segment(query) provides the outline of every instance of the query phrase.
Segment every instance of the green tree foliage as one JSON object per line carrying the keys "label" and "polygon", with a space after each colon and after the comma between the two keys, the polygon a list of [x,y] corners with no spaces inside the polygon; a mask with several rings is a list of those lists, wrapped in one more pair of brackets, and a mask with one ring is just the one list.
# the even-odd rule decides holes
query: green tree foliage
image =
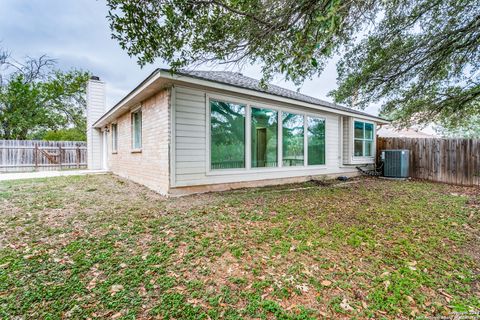
{"label": "green tree foliage", "polygon": [[69,129],[51,130],[50,130],[44,133],[41,137],[41,139],[51,141],[86,141],[86,134],[85,130],[81,130],[77,128],[67,128]]}
{"label": "green tree foliage", "polygon": [[55,61],[42,56],[37,59],[28,59],[22,64],[9,57],[8,53],[2,53],[0,59],[0,139],[26,139],[32,136],[36,136],[49,130],[59,130],[73,128],[81,132],[86,131],[86,120],[85,116],[86,104],[85,96],[86,90],[86,84],[89,78],[88,73],[77,70],[65,72],[54,69]]}
{"label": "green tree foliage", "polygon": [[331,93],[336,101],[358,108],[363,108],[373,103],[380,103],[382,114],[401,124],[435,122],[456,126],[465,125],[464,119],[480,112],[479,98],[480,94],[480,5],[475,1],[454,0],[358,1],[318,0],[212,0],[204,1],[182,0],[157,0],[147,1],[125,0],[107,0],[112,35],[131,56],[136,56],[141,65],[154,62],[158,58],[165,60],[172,68],[191,67],[204,63],[236,64],[257,63],[262,66],[264,84],[277,72],[299,85],[307,78],[320,74],[331,57],[336,54],[342,57],[338,65],[338,88]]}
{"label": "green tree foliage", "polygon": [[436,132],[442,136],[449,138],[461,138],[480,139],[480,115],[476,115],[468,118],[468,120],[464,122],[464,125],[460,127],[456,126],[450,126],[446,125],[444,126],[440,125],[435,127]]}
{"label": "green tree foliage", "polygon": [[381,113],[397,120],[400,125],[407,125],[413,121],[419,124],[434,122],[443,124],[448,127],[466,127],[471,116],[480,114],[480,4],[475,1],[455,1],[424,0],[412,1],[385,2],[384,16],[370,33],[347,53],[338,66],[340,87],[332,93],[337,100],[362,107],[374,102],[383,101]]}
{"label": "green tree foliage", "polygon": [[255,0],[215,0],[205,1],[171,0],[138,1],[134,0],[108,0],[110,24],[114,37],[128,53],[138,57],[138,62],[142,65],[153,62],[157,57],[167,61],[173,69],[201,63],[215,62],[226,63],[236,63],[257,62],[262,64],[266,80],[275,73],[280,72],[285,74],[287,78],[299,84],[306,77],[316,74],[323,68],[327,58],[332,56],[336,48],[350,39],[350,35],[359,25],[355,20],[363,20],[363,13],[371,7],[369,1],[343,3],[337,0],[314,1],[296,0],[271,1]]}

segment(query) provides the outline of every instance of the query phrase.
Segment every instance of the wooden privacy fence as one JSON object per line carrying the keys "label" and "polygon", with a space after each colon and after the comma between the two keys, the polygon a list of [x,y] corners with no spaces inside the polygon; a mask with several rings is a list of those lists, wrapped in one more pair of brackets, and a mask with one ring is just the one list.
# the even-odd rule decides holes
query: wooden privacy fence
{"label": "wooden privacy fence", "polygon": [[383,138],[379,137],[377,141],[377,156],[380,157],[381,151],[388,149],[405,149],[410,150],[410,177],[415,178],[424,179],[452,184],[471,186],[475,185],[480,187],[480,140],[466,139],[448,139],[426,138]]}
{"label": "wooden privacy fence", "polygon": [[87,158],[87,148],[85,142],[69,141],[47,141],[25,140],[0,140],[0,172],[6,172],[37,171],[83,168],[87,166],[86,160]]}

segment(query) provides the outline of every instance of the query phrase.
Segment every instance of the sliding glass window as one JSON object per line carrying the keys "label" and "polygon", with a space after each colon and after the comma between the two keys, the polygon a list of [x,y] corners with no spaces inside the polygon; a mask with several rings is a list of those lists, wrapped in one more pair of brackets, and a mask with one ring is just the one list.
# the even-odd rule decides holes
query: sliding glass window
{"label": "sliding glass window", "polygon": [[307,121],[308,155],[308,165],[321,165],[325,164],[325,120],[321,118],[311,117],[307,117]]}
{"label": "sliding glass window", "polygon": [[224,169],[245,168],[245,112],[246,108],[244,105],[214,100],[210,100],[210,119],[211,139],[210,144],[211,150],[211,169]]}
{"label": "sliding glass window", "polygon": [[283,166],[304,166],[304,117],[305,116],[291,113],[282,112],[282,144]]}
{"label": "sliding glass window", "polygon": [[252,107],[251,110],[251,167],[277,167],[277,158],[278,154],[277,150],[278,140],[278,112],[271,110]]}

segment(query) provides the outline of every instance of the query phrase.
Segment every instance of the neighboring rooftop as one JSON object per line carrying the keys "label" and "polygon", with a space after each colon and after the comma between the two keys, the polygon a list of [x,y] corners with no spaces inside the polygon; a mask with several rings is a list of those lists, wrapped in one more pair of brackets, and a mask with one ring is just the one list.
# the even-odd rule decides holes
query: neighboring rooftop
{"label": "neighboring rooftop", "polygon": [[[174,72],[178,75],[182,75],[195,78],[234,86],[242,88],[270,94],[277,96],[288,98],[334,109],[385,120],[385,119],[363,112],[350,108],[309,96],[271,84],[268,84],[267,88],[262,87],[259,80],[245,76],[242,74],[237,72],[223,71],[207,71],[183,70],[184,69]],[[169,69],[161,69],[162,71],[171,72]]]}
{"label": "neighboring rooftop", "polygon": [[388,138],[402,137],[405,138],[439,138],[438,135],[425,132],[420,129],[414,128],[410,128],[398,129],[390,125],[385,125],[380,128],[377,132],[378,136]]}

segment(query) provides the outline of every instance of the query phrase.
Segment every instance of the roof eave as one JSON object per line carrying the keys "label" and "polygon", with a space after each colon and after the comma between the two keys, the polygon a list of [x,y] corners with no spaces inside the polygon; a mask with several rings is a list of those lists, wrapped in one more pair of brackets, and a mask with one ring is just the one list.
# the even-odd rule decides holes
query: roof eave
{"label": "roof eave", "polygon": [[[203,86],[232,92],[232,91],[248,95],[305,107],[353,117],[357,118],[370,120],[382,124],[390,124],[388,120],[373,116],[335,109],[326,105],[320,105],[258,91],[251,89],[244,88],[230,84],[208,80],[181,74],[175,74],[165,69],[155,69],[151,74],[129,93],[96,121],[93,125],[94,128],[101,128],[113,121],[115,117],[129,110],[132,106],[140,102],[139,96],[147,96],[143,94],[145,90],[158,91],[168,83],[178,82]],[[163,86],[154,86],[162,82]]]}
{"label": "roof eave", "polygon": [[335,109],[327,105],[320,105],[281,96],[233,85],[215,81],[200,79],[200,78],[182,74],[173,74],[165,69],[160,69],[161,77],[176,81],[179,81],[187,83],[229,91],[233,91],[247,95],[283,102],[290,104],[297,105],[333,113],[345,115],[357,118],[366,119],[382,124],[389,124],[390,121],[379,117]]}
{"label": "roof eave", "polygon": [[157,68],[146,78],[124,97],[111,108],[106,112],[97,120],[93,123],[92,127],[97,128],[101,128],[110,122],[109,119],[114,116],[123,108],[131,104],[133,100],[137,97],[156,81],[160,78],[160,69]]}

